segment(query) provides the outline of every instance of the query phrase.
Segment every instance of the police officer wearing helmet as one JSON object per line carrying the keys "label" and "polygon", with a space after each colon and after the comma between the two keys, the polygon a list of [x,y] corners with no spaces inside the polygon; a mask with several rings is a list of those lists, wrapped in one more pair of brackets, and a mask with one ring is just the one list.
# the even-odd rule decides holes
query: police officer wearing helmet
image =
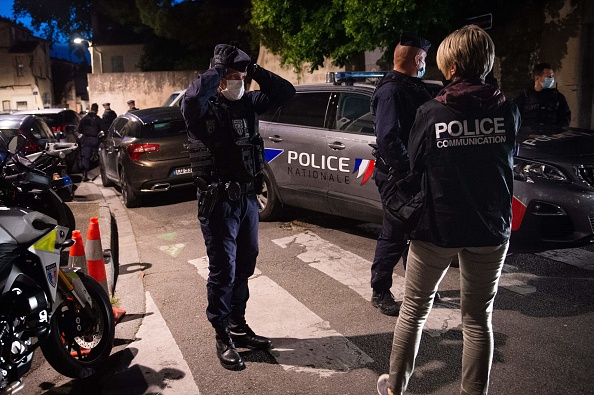
{"label": "police officer wearing helmet", "polygon": [[[430,100],[431,96],[421,79],[424,74],[426,66],[425,59],[431,44],[427,40],[410,33],[403,33],[394,52],[394,69],[388,72],[382,79],[375,90],[371,100],[372,113],[374,117],[376,144],[373,154],[376,158],[374,178],[384,204],[393,191],[394,184],[409,172],[409,161],[407,147],[411,128],[415,120],[416,112],[419,106]],[[406,267],[407,236],[401,228],[392,224],[384,214],[382,230],[378,239],[371,269],[372,305],[385,315],[396,316],[399,312],[399,306],[390,292],[393,271],[401,256]]]}
{"label": "police officer wearing helmet", "polygon": [[[232,45],[218,44],[215,48],[210,68],[191,83],[184,95],[181,105],[181,110],[187,125],[193,176],[198,190],[198,216],[209,259],[209,275],[207,283],[208,305],[206,311],[207,317],[215,330],[217,355],[223,367],[232,370],[239,370],[246,367],[236,348],[266,349],[272,346],[270,339],[255,334],[245,321],[246,304],[249,297],[248,278],[254,273],[258,251],[258,203],[256,197],[256,189],[261,189],[262,181],[258,174],[264,164],[264,153],[263,142],[258,132],[258,115],[273,107],[278,107],[294,96],[295,90],[292,84],[275,74],[256,65],[245,52]],[[261,90],[246,92],[244,82],[245,77],[250,77],[259,84]]]}

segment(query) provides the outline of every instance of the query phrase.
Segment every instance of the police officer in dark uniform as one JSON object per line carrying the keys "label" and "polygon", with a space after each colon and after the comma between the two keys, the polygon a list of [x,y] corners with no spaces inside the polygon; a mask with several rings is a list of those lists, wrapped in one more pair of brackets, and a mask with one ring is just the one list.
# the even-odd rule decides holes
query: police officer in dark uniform
{"label": "police officer in dark uniform", "polygon": [[549,63],[540,63],[535,66],[532,73],[532,77],[534,86],[524,90],[515,100],[522,117],[522,128],[529,128],[538,133],[545,134],[549,131],[557,131],[559,127],[565,127],[569,126],[571,119],[571,112],[564,95],[554,88],[554,73]]}
{"label": "police officer in dark uniform", "polygon": [[117,118],[117,113],[110,108],[110,104],[111,103],[107,102],[103,104],[104,112],[102,116],[102,129],[106,134],[114,120]]}
{"label": "police officer in dark uniform", "polygon": [[[374,179],[384,203],[395,182],[409,173],[409,161],[407,147],[410,132],[418,107],[432,98],[421,79],[425,72],[427,52],[431,45],[427,40],[409,33],[403,33],[394,53],[394,69],[387,73],[380,82],[371,99],[371,105],[375,124],[376,146],[373,152],[376,159]],[[386,315],[395,316],[399,314],[399,305],[395,302],[391,291],[393,270],[401,256],[406,265],[407,236],[401,228],[392,224],[384,215],[382,230],[377,242],[374,259],[371,268],[372,305]]]}
{"label": "police officer in dark uniform", "polygon": [[83,117],[80,122],[78,128],[80,147],[80,163],[83,174],[83,181],[89,181],[87,174],[91,166],[91,157],[93,156],[93,152],[98,149],[99,143],[99,133],[101,132],[102,122],[101,118],[97,115],[98,109],[98,103],[93,103],[88,114]]}
{"label": "police officer in dark uniform", "polygon": [[[236,348],[267,349],[272,345],[268,338],[256,335],[245,321],[246,304],[249,296],[248,279],[254,272],[258,253],[258,205],[255,190],[262,187],[262,181],[258,174],[264,165],[263,142],[258,132],[258,115],[270,108],[282,105],[296,93],[293,85],[277,75],[256,65],[245,52],[232,45],[219,44],[215,48],[210,68],[190,84],[183,98],[181,109],[188,128],[188,135],[193,176],[198,190],[198,215],[209,259],[209,277],[207,283],[208,306],[206,311],[208,319],[215,329],[217,355],[223,367],[232,370],[243,369],[245,365]],[[261,90],[245,92],[244,80],[248,76],[259,84]]]}

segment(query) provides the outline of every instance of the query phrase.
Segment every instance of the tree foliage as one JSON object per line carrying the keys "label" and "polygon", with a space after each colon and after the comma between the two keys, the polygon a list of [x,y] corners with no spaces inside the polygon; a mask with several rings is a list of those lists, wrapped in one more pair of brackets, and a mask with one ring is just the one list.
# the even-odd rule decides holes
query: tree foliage
{"label": "tree foliage", "polygon": [[411,31],[425,36],[433,29],[443,30],[448,27],[452,11],[450,3],[439,0],[252,0],[250,29],[256,38],[274,53],[280,55],[283,62],[300,69],[302,62],[309,63],[311,72],[323,64],[325,58],[332,58],[335,65],[343,66],[351,62],[354,57],[366,50],[393,48],[398,41],[401,31]]}

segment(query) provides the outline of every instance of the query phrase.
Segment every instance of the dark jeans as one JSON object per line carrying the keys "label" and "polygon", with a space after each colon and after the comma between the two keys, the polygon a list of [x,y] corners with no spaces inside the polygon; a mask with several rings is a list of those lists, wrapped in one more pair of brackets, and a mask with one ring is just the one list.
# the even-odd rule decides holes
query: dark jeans
{"label": "dark jeans", "polygon": [[209,275],[207,283],[207,291],[208,305],[206,311],[208,319],[215,328],[227,325],[229,320],[240,324],[245,318],[246,303],[249,297],[248,279],[254,272],[259,249],[258,244],[258,226],[259,222],[258,205],[254,191],[247,193],[242,193],[238,201],[231,201],[225,197],[220,197],[208,219],[199,219],[209,259]]}
{"label": "dark jeans", "polygon": [[[406,269],[406,260],[408,251],[407,236],[399,227],[394,225],[388,220],[384,214],[382,229],[376,245],[375,256],[371,268],[371,286],[374,291],[378,292],[389,291],[392,285],[392,277],[394,269],[401,256]],[[386,200],[387,194],[392,184],[396,182],[396,179],[388,180],[388,174],[376,169],[374,176],[382,201]]]}

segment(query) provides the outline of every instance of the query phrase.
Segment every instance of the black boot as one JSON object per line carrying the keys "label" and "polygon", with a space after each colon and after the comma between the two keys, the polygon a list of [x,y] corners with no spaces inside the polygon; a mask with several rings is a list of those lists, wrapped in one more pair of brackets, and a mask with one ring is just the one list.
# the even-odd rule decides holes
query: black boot
{"label": "black boot", "polygon": [[229,370],[241,370],[245,368],[243,360],[237,351],[229,333],[229,327],[217,329],[216,332],[216,342],[217,356],[219,359],[222,366]]}
{"label": "black boot", "polygon": [[233,341],[237,347],[243,347],[251,349],[268,349],[272,347],[272,343],[270,339],[262,336],[256,335],[246,322],[241,323],[237,324],[230,323],[230,334]]}

